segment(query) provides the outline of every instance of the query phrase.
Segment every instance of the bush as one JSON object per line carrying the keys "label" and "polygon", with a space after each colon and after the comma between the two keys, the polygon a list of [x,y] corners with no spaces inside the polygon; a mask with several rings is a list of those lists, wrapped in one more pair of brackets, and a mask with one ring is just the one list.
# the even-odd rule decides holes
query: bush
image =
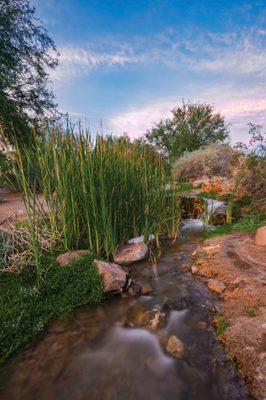
{"label": "bush", "polygon": [[47,325],[51,320],[60,316],[69,314],[73,308],[79,306],[87,304],[96,304],[102,301],[103,297],[103,282],[94,263],[92,255],[84,255],[78,260],[67,266],[59,266],[51,256],[41,260],[42,266],[42,272],[37,290],[38,275],[35,268],[30,267],[24,268],[21,272],[17,274],[6,272],[0,273],[0,341],[1,345],[0,352],[0,358],[2,362],[13,353],[28,343],[40,333]]}
{"label": "bush", "polygon": [[177,178],[183,180],[194,180],[206,176],[210,178],[214,176],[221,176],[226,178],[230,178],[230,170],[236,153],[230,146],[226,145],[211,144],[198,150],[189,153],[185,153],[174,165],[174,173]]}

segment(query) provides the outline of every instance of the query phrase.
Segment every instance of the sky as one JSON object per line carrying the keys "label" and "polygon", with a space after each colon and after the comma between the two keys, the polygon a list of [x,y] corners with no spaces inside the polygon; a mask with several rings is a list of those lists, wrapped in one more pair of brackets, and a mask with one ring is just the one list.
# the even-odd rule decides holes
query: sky
{"label": "sky", "polygon": [[262,125],[266,131],[266,0],[248,1],[234,0],[61,0],[31,0],[43,24],[56,44],[60,54],[58,68],[51,73],[51,80],[60,111],[69,113],[73,120],[79,118],[83,124],[94,132],[120,134],[127,133],[134,138],[142,135],[161,119],[169,117],[173,108],[185,101],[208,103],[212,104],[217,112],[221,112],[230,126],[232,142],[247,140],[248,132],[247,123],[251,122]]}

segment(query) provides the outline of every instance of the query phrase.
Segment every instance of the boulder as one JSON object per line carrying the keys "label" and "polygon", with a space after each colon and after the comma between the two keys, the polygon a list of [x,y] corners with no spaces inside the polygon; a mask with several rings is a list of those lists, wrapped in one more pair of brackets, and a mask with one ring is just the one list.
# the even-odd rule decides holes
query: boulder
{"label": "boulder", "polygon": [[183,357],[185,352],[185,348],[183,343],[179,338],[174,335],[172,335],[168,340],[166,346],[166,351],[174,357],[177,358],[181,358]]}
{"label": "boulder", "polygon": [[95,259],[94,262],[97,267],[99,272],[102,277],[104,282],[105,292],[121,292],[127,288],[127,284],[129,283],[129,278],[127,273],[120,268],[120,266],[114,263],[110,263],[100,260]]}
{"label": "boulder", "polygon": [[138,262],[147,258],[149,254],[149,249],[147,245],[143,242],[140,242],[136,243],[128,244],[119,249],[116,253],[114,257],[114,261],[119,264],[124,265],[129,265],[133,263]]}
{"label": "boulder", "polygon": [[209,279],[208,282],[208,288],[212,291],[220,294],[223,293],[226,288],[226,286],[224,282],[214,279]]}
{"label": "boulder", "polygon": [[255,245],[258,246],[266,246],[266,226],[261,226],[263,227],[258,228],[255,235]]}
{"label": "boulder", "polygon": [[164,326],[166,321],[164,313],[157,309],[153,309],[153,310],[145,312],[141,321],[141,326],[151,331],[155,331],[163,327]]}
{"label": "boulder", "polygon": [[84,255],[91,254],[91,251],[87,250],[76,250],[68,252],[67,252],[57,257],[57,262],[61,265],[67,265],[78,259],[80,256]]}

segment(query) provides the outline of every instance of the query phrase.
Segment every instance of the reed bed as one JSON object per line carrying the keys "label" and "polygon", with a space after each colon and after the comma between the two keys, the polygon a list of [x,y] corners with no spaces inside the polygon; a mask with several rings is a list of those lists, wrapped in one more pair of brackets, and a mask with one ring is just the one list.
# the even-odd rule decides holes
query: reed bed
{"label": "reed bed", "polygon": [[39,181],[33,184],[28,181],[28,166],[32,165],[32,151],[17,149],[15,173],[22,191],[32,235],[32,246],[38,266],[41,239],[38,228],[50,233],[52,243],[56,243],[57,249],[68,250],[86,248],[109,259],[112,258],[118,246],[133,237],[154,234],[158,241],[159,234],[163,232],[177,238],[180,215],[178,198],[175,193],[169,167],[160,156],[147,146],[133,143],[125,139],[106,138],[99,136],[93,141],[87,133],[80,132],[77,134],[61,131],[58,127],[43,131],[42,135],[34,133],[35,141],[34,161]]}

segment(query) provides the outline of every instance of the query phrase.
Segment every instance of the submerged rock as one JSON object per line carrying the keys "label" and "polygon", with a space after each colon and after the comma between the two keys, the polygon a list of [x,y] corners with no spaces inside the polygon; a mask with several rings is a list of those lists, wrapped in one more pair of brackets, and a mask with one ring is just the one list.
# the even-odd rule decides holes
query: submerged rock
{"label": "submerged rock", "polygon": [[81,257],[79,256],[91,254],[91,251],[89,250],[75,250],[73,251],[67,252],[57,257],[57,262],[61,265],[67,265]]}
{"label": "submerged rock", "polygon": [[140,296],[141,294],[141,288],[138,284],[134,283],[131,283],[128,289],[127,290],[126,294],[128,294],[130,296]]}
{"label": "submerged rock", "polygon": [[161,328],[165,325],[166,320],[165,315],[164,313],[157,309],[153,309],[153,310],[145,312],[141,321],[141,326],[151,331],[155,331]]}
{"label": "submerged rock", "polygon": [[166,347],[166,351],[174,357],[177,358],[181,358],[183,357],[185,352],[185,348],[183,343],[179,338],[174,335],[173,335],[168,339]]}
{"label": "submerged rock", "polygon": [[209,279],[208,282],[208,287],[210,290],[220,294],[223,293],[226,288],[226,286],[224,282],[214,279]]}
{"label": "submerged rock", "polygon": [[139,243],[135,243],[127,244],[117,251],[114,257],[114,261],[122,265],[129,265],[133,263],[138,262],[147,258],[149,254],[149,249],[147,245],[143,242],[137,242]]}
{"label": "submerged rock", "polygon": [[141,290],[141,295],[148,295],[152,292],[152,288],[150,284],[148,282],[144,281],[138,281],[137,283],[139,286]]}
{"label": "submerged rock", "polygon": [[263,227],[258,228],[255,235],[255,245],[258,246],[266,246],[266,226],[261,226]]}
{"label": "submerged rock", "polygon": [[100,274],[103,278],[105,290],[105,292],[121,292],[126,289],[126,287],[129,281],[129,277],[127,273],[120,268],[120,266],[114,263],[110,263],[95,259],[94,262],[97,267]]}

